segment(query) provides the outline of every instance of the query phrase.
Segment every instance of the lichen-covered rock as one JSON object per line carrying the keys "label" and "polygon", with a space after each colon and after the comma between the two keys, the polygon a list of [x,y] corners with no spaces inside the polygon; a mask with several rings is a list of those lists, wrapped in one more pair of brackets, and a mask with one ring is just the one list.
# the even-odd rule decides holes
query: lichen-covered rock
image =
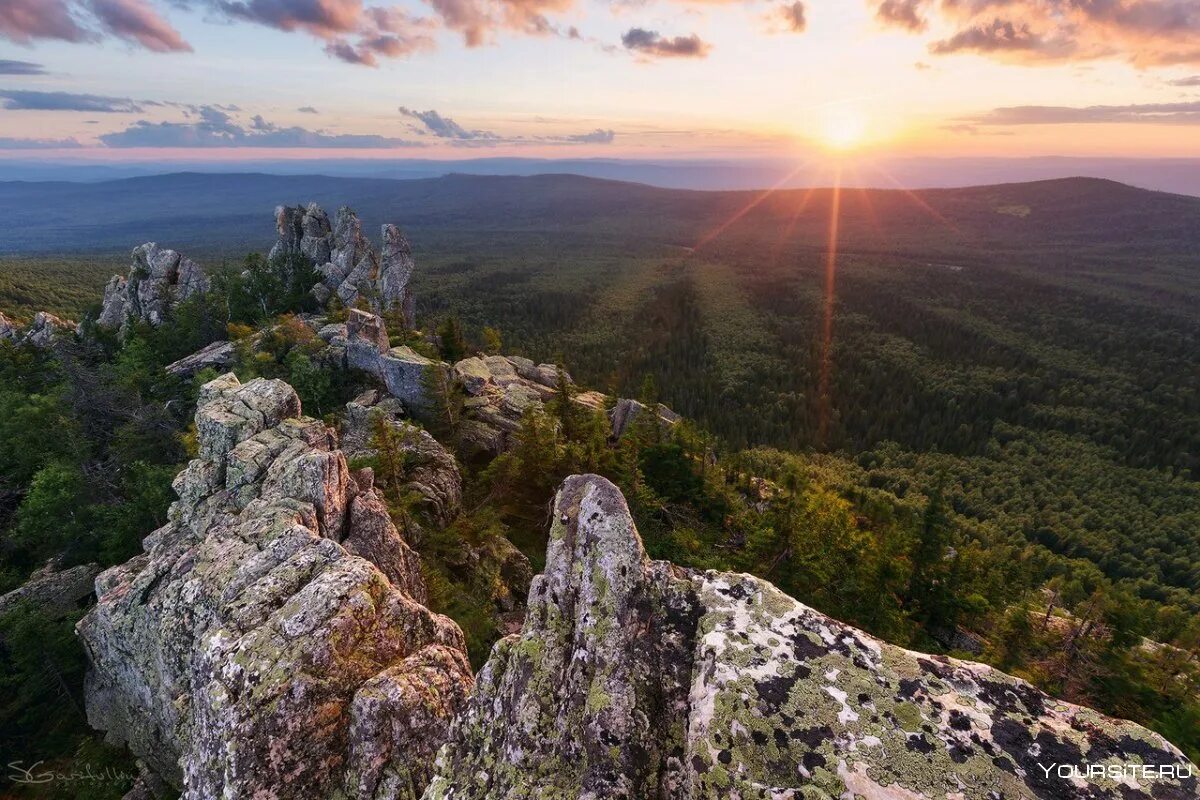
{"label": "lichen-covered rock", "polygon": [[209,282],[201,267],[190,259],[173,250],[161,248],[153,241],[134,248],[128,277],[116,275],[106,284],[102,309],[97,319],[97,325],[103,328],[124,331],[132,320],[156,326],[160,325],[177,304],[209,290]]}
{"label": "lichen-covered rock", "polygon": [[417,797],[426,780],[431,758],[472,683],[462,633],[453,622],[423,607],[424,587],[417,559],[397,532],[367,473],[352,474],[332,432],[318,421],[302,417],[295,391],[280,381],[257,379],[245,384],[226,374],[201,388],[196,419],[200,453],[173,483],[180,499],[170,507],[168,524],[145,538],[146,553],[96,578],[97,605],[77,626],[90,661],[86,690],[88,721],[124,745],[190,800],[217,798],[315,798],[377,800]]}
{"label": "lichen-covered rock", "polygon": [[[935,800],[1196,798],[1197,777],[1160,777],[1163,768],[1195,772],[1178,750],[1144,728],[1049,698],[1026,683],[979,664],[921,655],[884,643],[805,606],[760,579],[740,574],[690,571],[648,560],[619,489],[599,476],[574,476],[565,482],[556,499],[545,573],[533,581],[523,631],[498,642],[438,763],[425,800],[556,798],[715,798]],[[1089,775],[1088,766],[1154,765],[1160,775]]]}
{"label": "lichen-covered rock", "polygon": [[60,570],[55,563],[51,563],[32,574],[24,584],[0,597],[0,617],[25,602],[39,612],[52,616],[59,616],[81,609],[94,592],[94,580],[101,570],[97,564],[80,565]]}

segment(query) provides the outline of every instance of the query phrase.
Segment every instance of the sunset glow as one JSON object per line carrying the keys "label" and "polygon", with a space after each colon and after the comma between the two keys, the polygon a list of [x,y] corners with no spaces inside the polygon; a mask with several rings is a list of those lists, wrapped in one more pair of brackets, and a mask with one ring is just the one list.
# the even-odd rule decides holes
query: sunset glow
{"label": "sunset glow", "polygon": [[[449,17],[418,0],[323,0],[299,16],[285,0],[234,13],[245,4],[144,2],[117,28],[93,16],[79,0],[16,0],[29,14],[0,20],[0,154],[106,162],[150,159],[385,158],[801,157],[850,152],[883,156],[1053,156],[1192,157],[1200,155],[1200,50],[1200,8],[1148,32],[1085,4],[1065,15],[1047,15],[1045,0],[976,4],[866,0],[802,0],[800,16],[764,18],[741,4],[690,2],[600,5],[588,0],[517,2],[503,15],[481,0],[464,2],[471,12]],[[88,34],[78,35],[35,18],[54,6]],[[1168,0],[1128,0],[1149,18]],[[997,16],[1027,37],[1003,38]],[[246,53],[256,57],[253,79],[246,74]],[[964,9],[987,8],[987,21]]]}

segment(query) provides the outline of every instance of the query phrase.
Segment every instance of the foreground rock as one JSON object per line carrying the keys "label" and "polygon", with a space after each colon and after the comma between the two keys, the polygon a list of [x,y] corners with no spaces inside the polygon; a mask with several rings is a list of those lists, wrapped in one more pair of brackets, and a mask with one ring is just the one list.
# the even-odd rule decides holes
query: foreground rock
{"label": "foreground rock", "polygon": [[522,632],[498,642],[439,762],[426,800],[482,798],[865,798],[876,800],[1043,798],[1110,798],[1116,800],[1197,798],[1197,778],[1070,777],[1070,769],[1090,765],[1147,765],[1184,771],[1194,768],[1162,738],[1140,727],[1051,699],[1025,683],[979,664],[921,655],[889,645],[800,604],[762,580],[739,574],[695,572],[648,560],[619,490],[598,476],[574,476],[565,482],[556,500],[546,568],[530,588],[528,613]]}
{"label": "foreground rock", "polygon": [[149,242],[134,248],[128,277],[117,275],[111,278],[105,289],[102,310],[96,321],[100,327],[124,332],[132,321],[157,326],[161,324],[179,303],[209,290],[209,281],[197,263],[173,250],[159,247],[155,242]]}
{"label": "foreground rock", "polygon": [[366,469],[352,474],[332,432],[321,423],[301,416],[297,394],[283,382],[257,379],[244,385],[228,374],[203,386],[195,415],[200,453],[174,481],[180,499],[171,506],[169,523],[145,539],[146,553],[101,574],[96,581],[97,605],[77,626],[91,662],[86,689],[88,719],[191,800],[218,798],[412,798],[421,794],[434,755],[472,684],[461,631],[451,620],[428,611],[418,558],[397,533]]}

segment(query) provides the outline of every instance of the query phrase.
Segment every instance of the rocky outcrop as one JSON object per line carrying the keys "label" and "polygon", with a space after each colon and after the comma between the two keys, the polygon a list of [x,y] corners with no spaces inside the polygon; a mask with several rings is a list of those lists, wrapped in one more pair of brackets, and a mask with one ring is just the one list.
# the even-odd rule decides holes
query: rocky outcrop
{"label": "rocky outcrop", "polygon": [[390,347],[386,326],[380,317],[355,309],[350,309],[347,323],[336,323],[323,326],[317,332],[319,337],[329,345],[327,356],[332,362],[367,373],[383,384],[391,395],[401,401],[410,415],[419,417],[429,411],[435,399],[431,396],[431,387],[444,380],[448,368],[444,363],[422,356],[408,346]]}
{"label": "rocky outcrop", "polygon": [[196,419],[199,454],[178,476],[168,524],[145,538],[145,553],[100,575],[96,581],[97,605],[77,626],[91,663],[86,688],[88,720],[192,800],[216,798],[414,798],[424,787],[433,758],[472,683],[461,631],[451,620],[427,610],[418,559],[396,530],[367,470],[352,473],[331,429],[302,415],[296,392],[280,381],[257,379],[243,385],[227,374],[201,388]]}
{"label": "rocky outcrop", "polygon": [[[612,439],[616,440],[621,438],[633,423],[642,415],[649,410],[645,404],[636,400],[623,398],[618,400],[615,405],[609,413],[612,429]],[[665,430],[672,427],[680,421],[681,417],[665,405],[659,403],[654,406],[658,425]]]}
{"label": "rocky outcrop", "polygon": [[19,328],[11,319],[0,311],[0,341],[7,341],[14,342],[18,340],[19,336]]}
{"label": "rocky outcrop", "polygon": [[426,431],[401,418],[404,412],[396,400],[376,390],[369,390],[347,405],[342,430],[343,449],[350,458],[375,459],[380,457],[373,441],[378,426],[385,426],[390,434],[388,438],[395,450],[386,457],[400,461],[392,468],[401,475],[399,490],[412,493],[419,497],[421,510],[431,523],[438,527],[448,526],[460,512],[462,500],[462,478],[455,457]]}
{"label": "rocky outcrop", "polygon": [[32,322],[25,331],[21,341],[40,348],[49,347],[57,338],[73,336],[77,327],[76,323],[43,311],[36,313]]}
{"label": "rocky outcrop", "polygon": [[[1161,777],[1164,770],[1193,771],[1183,755],[1155,733],[1046,696],[1026,683],[979,664],[923,655],[892,646],[806,607],[760,579],[740,574],[690,571],[648,560],[623,498],[615,486],[599,476],[574,476],[565,482],[556,499],[545,572],[533,581],[523,631],[498,642],[438,763],[425,800],[501,798],[826,798],[999,800],[1003,798],[1109,798],[1119,800],[1197,797],[1197,778]],[[1154,765],[1158,773],[1089,775],[1087,765]]]}
{"label": "rocky outcrop", "polygon": [[225,341],[217,341],[206,346],[200,350],[166,366],[165,371],[169,374],[181,377],[189,377],[205,369],[213,369],[222,370],[232,365],[236,358],[236,350],[233,342]]}
{"label": "rocky outcrop", "polygon": [[27,327],[22,327],[5,315],[0,312],[0,341],[8,341],[14,344],[27,344],[40,348],[49,347],[57,338],[73,336],[78,324],[44,311],[36,313],[31,323]]}
{"label": "rocky outcrop", "polygon": [[132,320],[158,327],[178,304],[209,289],[209,280],[197,263],[173,250],[161,248],[154,242],[148,242],[134,249],[128,277],[117,275],[111,278],[105,289],[103,304],[97,323],[102,328],[124,332]]}
{"label": "rocky outcrop", "polygon": [[336,295],[344,306],[353,306],[365,300],[375,312],[399,311],[408,329],[415,325],[415,306],[409,283],[415,265],[410,244],[396,225],[384,224],[381,231],[382,248],[378,254],[362,233],[361,222],[352,209],[341,207],[332,226],[326,212],[314,202],[306,206],[278,206],[275,212],[278,237],[270,252],[270,260],[293,256],[304,256],[321,275],[321,281],[313,292],[322,303]]}
{"label": "rocky outcrop", "polygon": [[0,597],[0,617],[26,602],[31,608],[53,617],[58,617],[82,609],[93,593],[94,580],[100,571],[99,565],[93,564],[79,565],[61,570],[56,564],[51,563],[32,574],[22,586]]}

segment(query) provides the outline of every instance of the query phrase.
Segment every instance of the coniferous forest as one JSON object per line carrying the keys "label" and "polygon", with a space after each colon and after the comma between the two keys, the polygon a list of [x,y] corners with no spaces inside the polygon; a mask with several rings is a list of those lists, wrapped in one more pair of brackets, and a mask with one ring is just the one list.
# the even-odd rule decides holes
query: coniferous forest
{"label": "coniferous forest", "polygon": [[[1089,180],[939,193],[846,192],[836,258],[829,254],[830,193],[753,194],[627,191],[603,183],[589,210],[587,191],[558,186],[557,216],[527,198],[489,216],[473,206],[477,192],[435,198],[439,215],[413,213],[419,333],[393,330],[393,341],[451,361],[478,352],[516,354],[565,366],[559,399],[525,416],[511,450],[488,462],[463,463],[466,512],[446,529],[429,529],[419,548],[432,605],[461,624],[476,668],[502,633],[493,606],[501,539],[516,545],[538,570],[545,548],[546,506],[565,475],[596,471],[623,489],[651,556],[693,567],[746,571],[765,578],[808,605],[904,646],[985,661],[1065,699],[1143,723],[1200,759],[1200,202]],[[305,291],[313,277],[215,242],[187,251],[209,271],[214,291],[181,305],[163,326],[134,328],[122,341],[92,325],[107,275],[126,269],[123,254],[78,251],[0,256],[0,309],[20,320],[42,309],[83,320],[80,336],[49,349],[0,342],[0,594],[16,588],[45,563],[114,565],[140,553],[142,538],[165,522],[173,478],[196,448],[192,418],[199,386],[216,373],[174,378],[163,367],[213,341],[233,339],[238,377],[281,377],[296,387],[307,414],[337,423],[340,411],[366,384],[359,373],[322,369],[315,356],[323,345],[297,315],[316,310]],[[94,762],[131,770],[127,757],[90,734],[81,707],[84,656],[66,619],[23,605],[0,617],[0,750],[28,762],[86,751]],[[569,402],[570,392],[589,389],[671,407],[685,420],[669,433],[646,416],[615,442],[602,415]],[[386,431],[376,432],[374,469],[385,478],[400,460]],[[430,432],[443,441],[455,438],[457,414],[450,407]],[[54,797],[92,797],[101,789],[59,783]],[[398,491],[387,497],[394,517],[415,514],[409,499]]]}

